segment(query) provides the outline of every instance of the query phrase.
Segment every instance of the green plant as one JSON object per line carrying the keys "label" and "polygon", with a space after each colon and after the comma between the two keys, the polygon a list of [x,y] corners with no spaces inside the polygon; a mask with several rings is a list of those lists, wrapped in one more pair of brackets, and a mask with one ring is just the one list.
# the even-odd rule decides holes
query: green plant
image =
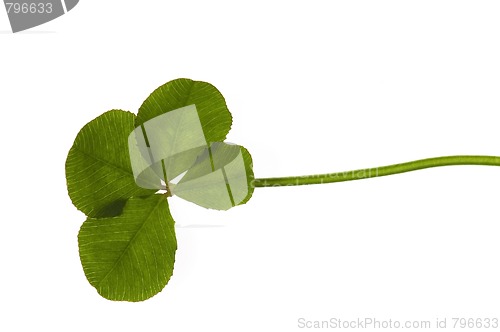
{"label": "green plant", "polygon": [[[73,204],[88,217],[81,227],[78,237],[80,257],[86,277],[102,296],[110,300],[141,301],[150,298],[162,290],[172,276],[177,246],[173,219],[170,213],[167,198],[177,191],[179,196],[205,207],[224,210],[247,202],[251,197],[255,187],[265,187],[316,184],[354,180],[389,175],[427,168],[450,165],[489,165],[500,166],[500,157],[490,156],[452,156],[432,158],[381,167],[326,174],[291,177],[254,179],[251,156],[245,148],[223,143],[231,127],[232,117],[220,92],[210,84],[186,79],[178,79],[160,86],[144,101],[137,115],[119,110],[108,111],[85,125],[78,134],[66,160],[66,173],[68,192]],[[145,129],[150,121],[163,115],[186,112],[189,105],[196,105],[195,111],[199,119],[200,135],[191,135],[189,127],[182,126],[181,121],[170,129],[169,137],[184,137],[184,143],[201,137],[205,140],[200,148],[187,148],[179,153],[160,158],[149,158],[153,144]],[[134,158],[150,160],[150,164],[139,172],[133,167]],[[161,138],[164,128],[160,126],[148,133],[159,136],[159,147],[172,143]],[[139,139],[131,136],[133,132],[144,135],[143,149],[135,148]],[[227,188],[228,197],[224,197],[226,204],[216,197]],[[191,184],[187,190],[178,191],[186,182]],[[139,178],[143,174],[147,175],[142,186]],[[177,184],[170,180],[183,175]],[[240,182],[237,187],[230,182],[234,179]],[[218,180],[213,180],[216,172],[220,175]]]}

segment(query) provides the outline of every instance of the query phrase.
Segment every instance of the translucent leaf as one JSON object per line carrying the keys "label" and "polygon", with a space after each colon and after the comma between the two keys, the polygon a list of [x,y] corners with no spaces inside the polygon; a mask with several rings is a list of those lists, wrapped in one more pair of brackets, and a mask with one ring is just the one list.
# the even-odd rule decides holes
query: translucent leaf
{"label": "translucent leaf", "polygon": [[[244,148],[231,144],[219,142],[207,143],[198,114],[197,105],[189,105],[160,115],[147,121],[133,131],[129,137],[129,145],[132,167],[137,184],[143,188],[161,189],[163,185],[175,195],[204,207],[221,210],[226,210],[232,207],[246,202],[253,192],[252,184],[253,176],[250,154]],[[158,181],[163,179],[163,184]]]}
{"label": "translucent leaf", "polygon": [[104,218],[89,218],[82,225],[78,237],[80,256],[82,264],[86,277],[102,296],[110,300],[129,301],[140,301],[148,299],[162,290],[168,282],[173,272],[174,263],[177,246],[174,225],[174,221],[171,216],[166,198],[162,195],[154,195],[146,198],[132,198],[128,200],[121,215],[116,217]]}
{"label": "translucent leaf", "polygon": [[247,150],[240,146],[221,142],[214,142],[199,155],[195,163],[184,175],[177,184],[171,184],[173,194],[199,205],[208,208],[220,210],[227,210],[237,205],[243,204],[251,197],[253,190],[252,182],[253,178],[251,159]]}
{"label": "translucent leaf", "polygon": [[161,189],[160,179],[167,183],[189,169],[195,162],[198,155],[206,148],[207,144],[195,104],[189,105],[158,116],[143,123],[130,134],[128,139],[129,149],[134,176],[138,185],[144,188]]}
{"label": "translucent leaf", "polygon": [[135,114],[118,110],[112,110],[96,118],[83,127],[77,136],[66,160],[66,174],[68,193],[74,205],[88,216],[93,217],[118,215],[121,211],[126,200],[133,196],[140,196],[153,195],[155,191],[139,187],[135,182],[130,161],[128,146],[128,136],[134,129]]}

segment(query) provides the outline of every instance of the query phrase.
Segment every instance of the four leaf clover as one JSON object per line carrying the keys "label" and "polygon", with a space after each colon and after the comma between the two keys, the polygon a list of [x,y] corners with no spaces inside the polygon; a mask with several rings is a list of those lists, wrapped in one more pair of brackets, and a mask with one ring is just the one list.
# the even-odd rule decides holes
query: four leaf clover
{"label": "four leaf clover", "polygon": [[167,196],[175,195],[207,208],[226,210],[234,206],[246,203],[252,196],[254,179],[251,156],[244,147],[223,142],[231,127],[232,117],[220,92],[212,84],[186,79],[177,79],[160,86],[144,101],[137,115],[121,110],[108,111],[85,125],[78,134],[66,160],[66,173],[68,192],[73,204],[88,217],[81,227],[78,237],[80,257],[84,272],[91,285],[104,297],[111,300],[130,301],[140,301],[148,299],[162,290],[172,276],[177,246],[173,219],[170,213]]}
{"label": "four leaf clover", "polygon": [[255,187],[295,186],[350,181],[397,174],[429,168],[454,165],[477,165],[500,166],[500,157],[484,155],[459,155],[435,157],[378,167],[323,174],[254,179],[251,156],[244,147],[223,142],[231,126],[232,119],[222,96],[211,84],[185,79],[179,79],[167,83],[153,92],[140,108],[137,116],[125,111],[113,110],[103,114],[86,125],[77,136],[66,161],[66,172],[68,191],[74,205],[88,216],[81,228],[78,238],[81,262],[88,280],[103,297],[112,300],[139,301],[147,299],[161,291],[172,275],[177,245],[174,224],[166,198],[175,195],[207,208],[225,210],[247,202],[251,197]]}

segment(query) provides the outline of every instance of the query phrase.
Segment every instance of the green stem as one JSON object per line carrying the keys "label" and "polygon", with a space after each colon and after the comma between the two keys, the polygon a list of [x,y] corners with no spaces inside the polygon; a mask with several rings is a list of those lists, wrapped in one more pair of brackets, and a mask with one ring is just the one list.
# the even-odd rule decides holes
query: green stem
{"label": "green stem", "polygon": [[477,165],[500,166],[500,157],[496,156],[483,156],[461,155],[455,156],[447,156],[423,159],[409,162],[396,164],[374,168],[360,169],[334,173],[300,176],[254,179],[254,187],[296,186],[301,185],[318,184],[356,180],[390,175],[418,170],[428,168],[444,166],[459,165]]}

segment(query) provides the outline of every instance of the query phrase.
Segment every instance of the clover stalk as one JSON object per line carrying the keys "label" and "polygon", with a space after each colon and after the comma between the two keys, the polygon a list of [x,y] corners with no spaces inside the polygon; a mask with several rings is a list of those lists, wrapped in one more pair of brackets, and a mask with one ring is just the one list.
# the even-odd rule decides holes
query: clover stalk
{"label": "clover stalk", "polygon": [[473,165],[496,166],[500,166],[500,157],[496,156],[468,155],[456,155],[452,156],[446,156],[422,159],[407,162],[372,168],[359,169],[341,172],[301,176],[266,178],[255,179],[253,183],[254,187],[266,187],[293,186],[328,183],[350,181],[391,175],[409,172],[428,168],[457,165]]}

